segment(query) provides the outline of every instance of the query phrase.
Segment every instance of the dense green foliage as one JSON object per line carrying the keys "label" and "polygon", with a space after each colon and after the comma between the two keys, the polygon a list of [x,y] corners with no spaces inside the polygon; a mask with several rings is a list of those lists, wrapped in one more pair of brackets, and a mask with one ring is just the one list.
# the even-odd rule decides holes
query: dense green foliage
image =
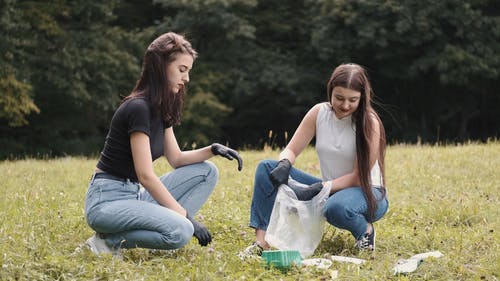
{"label": "dense green foliage", "polygon": [[354,62],[367,66],[372,79],[376,97],[382,104],[379,109],[386,126],[389,142],[461,142],[468,139],[482,140],[500,136],[499,122],[500,40],[500,6],[496,0],[397,1],[377,0],[365,1],[321,0],[264,1],[254,0],[163,0],[145,1],[123,0],[108,1],[58,0],[44,1],[2,0],[0,8],[0,158],[25,154],[36,155],[93,154],[101,149],[111,115],[122,97],[129,93],[139,76],[142,56],[147,45],[158,34],[172,30],[186,35],[200,54],[193,70],[182,124],[176,130],[180,144],[185,148],[203,145],[213,141],[226,142],[235,147],[260,147],[271,138],[274,145],[283,145],[289,138],[305,113],[314,103],[326,100],[325,85],[334,67],[343,62]]}
{"label": "dense green foliage", "polygon": [[[209,228],[214,239],[210,247],[200,247],[194,238],[186,247],[174,253],[162,252],[153,253],[143,249],[125,250],[123,261],[114,259],[109,255],[97,257],[87,250],[76,249],[93,233],[84,220],[83,207],[86,188],[97,159],[70,157],[46,160],[0,161],[0,173],[3,194],[0,199],[0,280],[233,280],[331,280],[329,270],[338,270],[338,280],[484,280],[491,281],[500,280],[500,226],[498,185],[500,187],[500,142],[492,142],[485,144],[472,144],[456,146],[410,146],[402,145],[388,146],[386,172],[390,209],[384,218],[375,224],[377,231],[377,249],[373,255],[356,251],[351,233],[326,225],[323,238],[313,258],[341,255],[366,259],[367,263],[361,266],[336,262],[327,270],[302,267],[283,273],[276,269],[265,269],[257,260],[241,261],[236,254],[254,241],[254,231],[247,226],[249,218],[255,168],[259,160],[277,157],[278,150],[241,151],[245,166],[241,172],[237,171],[236,164],[221,157],[211,158],[220,171],[220,179],[212,195],[196,217]],[[406,276],[392,276],[391,270],[397,261],[427,251],[440,251],[445,255],[441,258],[425,260],[416,271]],[[318,176],[319,168],[315,150],[308,148],[297,159],[296,166]],[[157,175],[165,174],[170,168],[165,160],[154,162]]]}

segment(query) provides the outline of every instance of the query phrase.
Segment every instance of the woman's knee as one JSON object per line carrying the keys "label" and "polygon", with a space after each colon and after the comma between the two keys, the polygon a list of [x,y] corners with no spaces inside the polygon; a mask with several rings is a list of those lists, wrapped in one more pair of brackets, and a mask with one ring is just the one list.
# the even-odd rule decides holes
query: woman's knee
{"label": "woman's knee", "polygon": [[166,249],[177,249],[182,247],[186,245],[192,239],[194,231],[193,225],[188,221],[190,220],[185,219],[180,223],[172,230],[168,232],[163,233],[163,238]]}
{"label": "woman's knee", "polygon": [[346,226],[350,216],[351,218],[350,212],[346,205],[341,202],[335,201],[337,200],[333,200],[329,202],[328,201],[325,205],[323,209],[323,214],[328,222],[336,227],[342,228],[346,227]]}
{"label": "woman's knee", "polygon": [[215,183],[217,182],[219,176],[219,172],[218,169],[215,164],[210,161],[205,161],[204,160],[203,165],[205,165],[207,169],[206,178],[207,176],[207,181],[211,181]]}
{"label": "woman's knee", "polygon": [[255,174],[254,185],[254,192],[258,193],[262,193],[268,196],[275,192],[275,189],[269,177],[270,172],[276,164],[276,160],[262,160],[257,166]]}
{"label": "woman's knee", "polygon": [[271,170],[275,167],[277,162],[274,160],[267,159],[259,162],[257,166],[255,176],[258,177],[268,177],[270,173]]}

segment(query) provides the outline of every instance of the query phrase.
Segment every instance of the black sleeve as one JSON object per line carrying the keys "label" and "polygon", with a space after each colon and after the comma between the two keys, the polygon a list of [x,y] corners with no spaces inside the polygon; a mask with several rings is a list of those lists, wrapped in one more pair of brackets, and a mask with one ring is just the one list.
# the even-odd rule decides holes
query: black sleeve
{"label": "black sleeve", "polygon": [[151,120],[151,113],[150,108],[147,103],[144,99],[135,99],[130,101],[127,108],[128,114],[127,113],[128,119],[128,133],[129,135],[134,132],[138,131],[143,132],[149,136],[151,135],[151,130],[150,126]]}

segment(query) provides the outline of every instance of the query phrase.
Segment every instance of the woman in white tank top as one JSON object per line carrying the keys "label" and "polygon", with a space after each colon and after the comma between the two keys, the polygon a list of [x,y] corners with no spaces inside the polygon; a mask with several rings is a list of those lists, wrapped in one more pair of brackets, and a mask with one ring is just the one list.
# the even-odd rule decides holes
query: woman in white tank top
{"label": "woman in white tank top", "polygon": [[[327,84],[328,102],[317,104],[310,109],[303,119],[286,148],[280,153],[279,160],[265,160],[260,162],[256,171],[251,209],[250,226],[256,230],[256,241],[239,254],[243,257],[258,254],[270,247],[264,238],[275,199],[278,186],[288,183],[289,176],[299,182],[309,185],[308,188],[292,187],[299,200],[309,200],[325,187],[330,189],[330,196],[323,210],[323,214],[331,225],[351,232],[356,241],[355,246],[364,250],[375,250],[375,230],[373,223],[382,218],[387,211],[388,205],[384,183],[384,160],[386,143],[384,126],[372,106],[371,98],[372,92],[370,83],[365,69],[359,65],[350,63],[337,66]],[[322,179],[316,177],[292,167],[299,154],[309,145],[313,137],[317,137],[315,147],[319,157]]]}

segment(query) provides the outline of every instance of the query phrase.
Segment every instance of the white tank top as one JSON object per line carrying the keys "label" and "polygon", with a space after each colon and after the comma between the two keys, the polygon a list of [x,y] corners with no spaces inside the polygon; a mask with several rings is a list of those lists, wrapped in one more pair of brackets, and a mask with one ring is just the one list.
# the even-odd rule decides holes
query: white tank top
{"label": "white tank top", "polygon": [[[316,143],[315,147],[318,155],[323,180],[327,181],[337,178],[353,171],[356,157],[356,130],[355,125],[352,121],[352,115],[339,119],[337,118],[329,103],[322,103],[316,119]],[[371,170],[371,180],[372,186],[383,186],[383,180],[380,172],[380,168],[377,160]]]}

